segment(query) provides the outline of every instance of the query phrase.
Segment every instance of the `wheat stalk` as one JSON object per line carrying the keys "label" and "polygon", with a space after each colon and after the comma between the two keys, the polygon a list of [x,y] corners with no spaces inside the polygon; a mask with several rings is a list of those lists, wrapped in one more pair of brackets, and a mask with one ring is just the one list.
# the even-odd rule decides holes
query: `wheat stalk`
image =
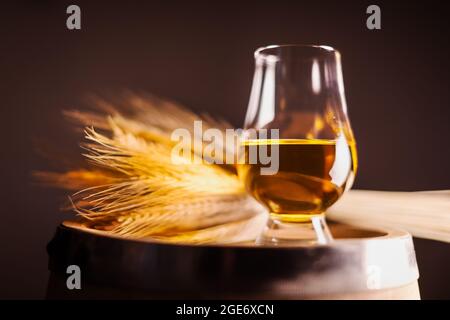
{"label": "wheat stalk", "polygon": [[[70,197],[75,211],[89,227],[128,237],[150,237],[167,241],[180,241],[197,243],[218,241],[227,242],[250,240],[255,237],[250,230],[259,230],[264,210],[254,201],[248,197],[233,168],[221,165],[211,165],[201,161],[197,164],[182,158],[178,159],[177,164],[173,164],[171,151],[174,143],[169,137],[174,129],[181,128],[191,129],[194,120],[202,120],[204,129],[215,127],[223,130],[230,125],[206,116],[199,116],[174,103],[150,97],[145,98],[129,93],[125,100],[126,111],[132,114],[125,117],[121,111],[123,107],[100,100],[95,101],[98,107],[107,111],[107,117],[97,113],[70,111],[65,113],[70,119],[87,126],[94,125],[104,133],[100,133],[93,127],[86,127],[84,148],[91,167],[58,174],[43,172],[36,173],[40,180],[61,187],[72,190],[84,187]],[[192,151],[192,158],[201,156]]]}

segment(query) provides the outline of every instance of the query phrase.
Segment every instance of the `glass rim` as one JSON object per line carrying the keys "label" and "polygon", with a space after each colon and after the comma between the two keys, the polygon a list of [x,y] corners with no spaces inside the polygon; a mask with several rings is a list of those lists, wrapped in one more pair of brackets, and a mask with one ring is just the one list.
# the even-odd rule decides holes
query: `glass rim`
{"label": "glass rim", "polygon": [[302,49],[300,48],[307,49],[315,49],[318,53],[327,55],[331,54],[340,57],[340,52],[332,46],[327,45],[305,44],[279,44],[277,45],[269,45],[260,47],[254,51],[254,55],[255,59],[261,59],[276,62],[274,61],[278,61],[279,57],[275,54],[268,53],[264,51],[275,49],[294,48]]}

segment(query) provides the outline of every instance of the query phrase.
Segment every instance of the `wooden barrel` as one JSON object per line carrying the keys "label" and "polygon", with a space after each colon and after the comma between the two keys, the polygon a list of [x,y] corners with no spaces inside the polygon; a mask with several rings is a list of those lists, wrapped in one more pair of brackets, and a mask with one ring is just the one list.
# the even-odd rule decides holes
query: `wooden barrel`
{"label": "wooden barrel", "polygon": [[[63,222],[48,246],[50,276],[46,298],[115,298],[224,299],[420,299],[418,284],[418,270],[411,236],[407,232],[392,230],[363,230],[340,224],[331,224],[330,229],[336,239],[331,245],[296,247],[261,247],[250,244],[229,246],[164,244],[145,240],[135,240],[112,236],[103,232],[89,229],[75,222]],[[69,265],[78,265],[81,271],[81,290],[68,290],[66,283]]]}

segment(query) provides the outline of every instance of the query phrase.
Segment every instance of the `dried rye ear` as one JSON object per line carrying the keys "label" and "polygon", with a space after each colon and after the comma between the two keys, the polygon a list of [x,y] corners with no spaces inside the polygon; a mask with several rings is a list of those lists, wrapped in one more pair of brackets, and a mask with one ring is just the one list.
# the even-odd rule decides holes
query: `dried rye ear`
{"label": "dried rye ear", "polygon": [[[175,142],[170,139],[174,129],[182,128],[192,132],[194,121],[202,120],[203,130],[214,128],[224,131],[232,126],[204,115],[200,116],[172,102],[151,97],[128,93],[116,104],[99,99],[95,99],[99,112],[66,111],[65,115],[74,122],[85,126],[85,141],[82,145],[88,163],[88,167],[61,173],[47,172],[35,172],[36,176],[42,181],[52,185],[70,190],[79,190],[70,197],[75,212],[90,227],[126,237],[150,237],[161,240],[200,243],[245,241],[255,239],[255,230],[259,231],[264,211],[261,206],[248,196],[234,169],[223,165],[208,164],[204,161],[190,161],[200,157],[197,150],[192,150],[190,160],[171,153]],[[180,157],[175,164],[172,157]]]}

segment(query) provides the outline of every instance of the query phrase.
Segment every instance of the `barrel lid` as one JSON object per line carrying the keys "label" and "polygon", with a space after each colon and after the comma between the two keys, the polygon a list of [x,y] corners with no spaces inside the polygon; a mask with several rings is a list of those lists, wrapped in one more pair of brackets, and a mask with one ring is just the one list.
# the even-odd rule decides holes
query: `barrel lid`
{"label": "barrel lid", "polygon": [[103,231],[90,229],[77,222],[67,221],[58,227],[55,235],[47,247],[49,258],[49,269],[55,273],[65,274],[68,265],[79,265],[85,281],[110,287],[143,290],[157,296],[203,298],[301,298],[332,294],[359,292],[399,287],[415,281],[419,276],[412,239],[409,233],[398,230],[372,230],[358,229],[344,224],[330,224],[331,231],[336,239],[333,244],[297,247],[262,247],[251,244],[229,245],[184,245],[163,243],[142,239],[132,239],[115,236]]}

